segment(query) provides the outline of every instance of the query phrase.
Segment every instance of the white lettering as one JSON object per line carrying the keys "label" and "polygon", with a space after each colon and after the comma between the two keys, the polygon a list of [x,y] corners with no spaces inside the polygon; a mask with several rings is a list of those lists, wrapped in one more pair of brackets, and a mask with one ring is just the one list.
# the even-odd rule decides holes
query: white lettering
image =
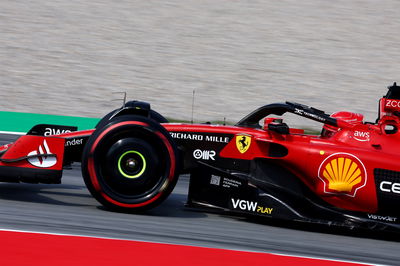
{"label": "white lettering", "polygon": [[382,181],[380,184],[380,190],[384,192],[386,192],[400,194],[400,183],[394,183],[387,181]]}
{"label": "white lettering", "polygon": [[392,188],[392,192],[399,194],[400,194],[400,183],[393,183]]}
{"label": "white lettering", "polygon": [[258,204],[259,203],[255,202],[243,200],[238,199],[236,200],[232,198],[231,200],[233,205],[233,208],[236,209],[239,207],[242,210],[252,211],[255,212]]}
{"label": "white lettering", "polygon": [[365,137],[369,137],[370,132],[369,134],[369,132],[355,131],[354,136]]}
{"label": "white lettering", "polygon": [[386,101],[386,107],[389,107],[400,108],[400,101],[398,101],[389,99],[387,100]]}
{"label": "white lettering", "polygon": [[391,190],[387,188],[384,188],[384,185],[391,185],[391,182],[386,181],[382,181],[380,184],[380,190],[386,192],[391,192]]}
{"label": "white lettering", "polygon": [[397,218],[396,217],[386,216],[381,216],[373,214],[368,214],[368,218],[371,219],[384,221],[391,222],[396,222]]}
{"label": "white lettering", "polygon": [[64,130],[51,128],[46,128],[45,131],[44,136],[57,135],[63,134],[65,133],[69,133],[72,131],[68,130]]}
{"label": "white lettering", "polygon": [[273,210],[273,208],[269,208],[260,206],[259,207],[258,202],[248,201],[247,200],[235,199],[231,198],[231,201],[234,209],[238,209],[239,208],[240,210],[247,211],[255,212],[263,214],[272,214]]}
{"label": "white lettering", "polygon": [[172,137],[172,138],[179,139],[186,139],[191,140],[202,141],[203,139],[203,135],[193,134],[184,133],[180,132],[172,132],[170,133]]}
{"label": "white lettering", "polygon": [[320,121],[324,122],[326,119],[317,115],[317,114],[310,113],[300,109],[296,108],[295,109],[294,113],[303,116],[309,117],[314,119]]}
{"label": "white lettering", "polygon": [[206,136],[205,140],[208,141],[212,142],[227,143],[229,142],[229,137],[216,136],[212,136],[206,135]]}
{"label": "white lettering", "polygon": [[235,209],[237,208],[239,203],[239,199],[237,200],[231,199],[233,206],[234,210]]}
{"label": "white lettering", "polygon": [[354,139],[358,140],[359,141],[369,141],[370,137],[370,132],[359,131],[355,131],[354,134]]}
{"label": "white lettering", "polygon": [[242,200],[239,202],[239,208],[243,210],[246,210],[246,201]]}
{"label": "white lettering", "polygon": [[223,143],[228,143],[230,139],[229,137],[221,136],[207,135],[193,134],[181,132],[170,132],[171,137],[175,139],[181,139],[188,140],[201,141],[206,140],[204,141]]}
{"label": "white lettering", "polygon": [[81,145],[83,143],[83,139],[75,139],[67,141],[66,140],[66,145],[64,146],[70,146]]}
{"label": "white lettering", "polygon": [[234,179],[224,178],[223,181],[223,187],[228,188],[235,187],[237,188],[243,184],[239,181],[233,180]]}
{"label": "white lettering", "polygon": [[252,211],[254,212],[256,210],[257,206],[257,202],[248,202],[247,200],[247,209]]}

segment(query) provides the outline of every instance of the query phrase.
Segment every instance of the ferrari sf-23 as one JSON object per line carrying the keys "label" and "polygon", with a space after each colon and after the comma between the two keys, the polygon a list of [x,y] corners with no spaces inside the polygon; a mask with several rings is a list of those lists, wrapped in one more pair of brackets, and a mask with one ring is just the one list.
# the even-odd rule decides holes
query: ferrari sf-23
{"label": "ferrari sf-23", "polygon": [[[142,212],[161,204],[173,190],[180,174],[189,174],[190,178],[187,205],[243,215],[351,227],[382,229],[398,231],[400,227],[400,130],[400,87],[394,83],[379,101],[378,116],[376,122],[365,122],[362,114],[341,111],[330,115],[315,108],[292,102],[268,104],[257,109],[242,119],[234,126],[227,125],[170,123],[161,115],[150,108],[150,104],[138,101],[131,101],[103,117],[93,130],[76,131],[75,127],[52,125],[37,125],[13,143],[0,147],[0,182],[60,183],[63,169],[75,162],[80,162],[84,181],[91,195],[107,208],[127,212]],[[321,123],[321,132],[316,135],[305,134],[303,129],[290,128],[281,118],[286,112]],[[65,132],[57,136],[50,133]]]}

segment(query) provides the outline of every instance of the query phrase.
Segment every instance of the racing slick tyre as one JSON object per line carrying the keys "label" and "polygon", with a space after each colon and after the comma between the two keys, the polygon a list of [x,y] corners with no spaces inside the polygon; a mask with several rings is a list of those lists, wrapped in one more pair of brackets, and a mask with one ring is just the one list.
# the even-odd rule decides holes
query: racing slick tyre
{"label": "racing slick tyre", "polygon": [[[118,109],[115,109],[107,114],[96,124],[95,129],[100,128],[106,125],[115,118],[111,118]],[[153,110],[150,110],[149,113],[149,117],[155,121],[159,123],[168,123],[169,121],[163,116],[159,113]]]}
{"label": "racing slick tyre", "polygon": [[151,119],[142,116],[130,115],[123,115],[113,119],[106,125],[95,130],[84,149],[82,160],[82,174],[86,185],[91,194],[104,206],[119,211],[132,211],[136,212],[149,209],[158,205],[171,193],[178,179],[178,170],[177,149],[169,133],[158,123]]}

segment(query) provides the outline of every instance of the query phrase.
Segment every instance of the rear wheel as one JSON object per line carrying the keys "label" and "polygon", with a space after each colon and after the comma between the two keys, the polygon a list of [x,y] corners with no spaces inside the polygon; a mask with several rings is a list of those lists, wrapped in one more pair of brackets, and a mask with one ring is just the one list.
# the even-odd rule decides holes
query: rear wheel
{"label": "rear wheel", "polygon": [[86,185],[93,196],[105,206],[114,209],[126,211],[142,211],[157,206],[168,196],[175,186],[178,177],[177,160],[177,150],[168,132],[159,124],[149,118],[133,115],[125,115],[115,118],[108,124],[95,130],[85,147],[82,160],[82,172]]}

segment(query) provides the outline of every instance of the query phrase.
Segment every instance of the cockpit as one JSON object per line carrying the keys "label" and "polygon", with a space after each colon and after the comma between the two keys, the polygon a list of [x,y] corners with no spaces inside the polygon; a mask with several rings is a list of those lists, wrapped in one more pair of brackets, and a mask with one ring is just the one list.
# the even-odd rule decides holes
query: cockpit
{"label": "cockpit", "polygon": [[[237,126],[257,128],[262,128],[265,130],[273,131],[283,135],[291,134],[295,133],[302,134],[303,130],[290,128],[281,118],[271,117],[267,117],[270,115],[276,115],[281,116],[288,112],[319,122],[323,124],[321,134],[321,138],[330,138],[343,128],[354,129],[359,126],[365,127],[365,125],[374,130],[387,134],[396,134],[400,125],[400,87],[396,83],[388,87],[388,93],[379,100],[379,112],[377,121],[375,123],[363,122],[364,117],[362,114],[343,111],[335,113],[331,115],[327,114],[323,111],[312,107],[292,102],[278,103],[262,106],[245,117],[236,124]],[[263,119],[263,126],[258,123]]]}

